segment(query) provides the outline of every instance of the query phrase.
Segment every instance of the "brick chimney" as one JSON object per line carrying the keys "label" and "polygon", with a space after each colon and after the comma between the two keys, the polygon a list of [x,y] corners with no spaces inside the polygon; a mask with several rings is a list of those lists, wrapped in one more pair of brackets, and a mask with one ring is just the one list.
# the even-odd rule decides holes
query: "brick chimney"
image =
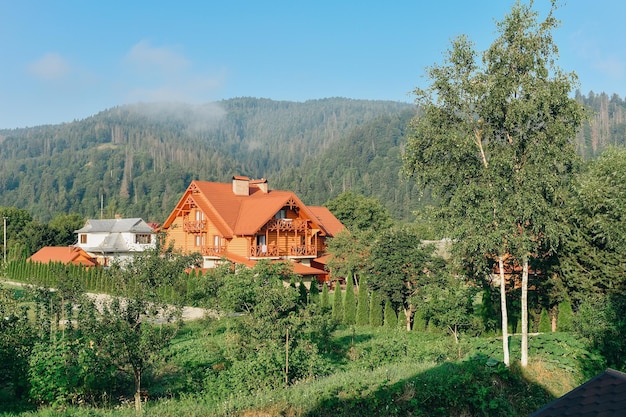
{"label": "brick chimney", "polygon": [[249,187],[250,179],[246,176],[233,176],[232,186],[234,195],[249,195]]}

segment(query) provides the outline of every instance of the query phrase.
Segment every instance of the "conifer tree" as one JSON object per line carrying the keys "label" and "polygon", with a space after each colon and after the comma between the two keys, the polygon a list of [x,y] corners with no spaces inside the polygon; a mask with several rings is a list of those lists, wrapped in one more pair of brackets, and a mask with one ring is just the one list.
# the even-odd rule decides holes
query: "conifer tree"
{"label": "conifer tree", "polygon": [[330,307],[329,298],[329,291],[328,286],[326,282],[324,282],[322,287],[321,300],[321,306],[323,309],[327,309]]}
{"label": "conifer tree", "polygon": [[309,294],[309,302],[312,303],[318,303],[320,300],[320,295],[319,291],[318,282],[316,278],[313,278],[310,285]]}
{"label": "conifer tree", "polygon": [[356,325],[362,326],[369,324],[369,299],[367,286],[365,278],[362,277],[359,282],[359,285],[357,302]]}
{"label": "conifer tree", "polygon": [[356,299],[354,291],[353,279],[349,277],[347,280],[345,295],[344,306],[343,323],[348,325],[352,325],[356,323]]}
{"label": "conifer tree", "polygon": [[394,309],[390,300],[386,300],[384,308],[384,327],[390,329],[395,329],[397,326],[397,318],[396,313]]}
{"label": "conifer tree", "polygon": [[406,329],[406,315],[401,311],[400,311],[396,314],[398,319],[397,321],[398,323],[397,327],[400,329]]}
{"label": "conifer tree", "polygon": [[557,331],[569,332],[573,330],[573,325],[574,317],[570,300],[565,300],[558,305],[557,326]]}
{"label": "conifer tree", "polygon": [[332,309],[332,316],[336,323],[343,323],[343,300],[340,282],[336,281],[335,285]]}
{"label": "conifer tree", "polygon": [[383,320],[381,299],[379,294],[377,290],[372,290],[370,298],[370,314],[369,319],[370,325],[374,327],[378,327],[382,326]]}
{"label": "conifer tree", "polygon": [[298,284],[299,302],[302,305],[306,305],[308,301],[308,293],[303,281],[300,279]]}
{"label": "conifer tree", "polygon": [[544,307],[542,309],[538,326],[538,332],[543,333],[547,333],[551,332],[551,325],[549,316],[547,311]]}

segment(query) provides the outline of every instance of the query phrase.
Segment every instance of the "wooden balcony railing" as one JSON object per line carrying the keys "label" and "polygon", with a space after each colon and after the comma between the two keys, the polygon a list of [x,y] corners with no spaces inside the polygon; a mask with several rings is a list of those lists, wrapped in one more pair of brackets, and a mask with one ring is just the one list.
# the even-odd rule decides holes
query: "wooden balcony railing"
{"label": "wooden balcony railing", "polygon": [[317,251],[315,246],[305,245],[297,246],[295,245],[290,247],[289,252],[289,256],[315,256],[317,255]]}
{"label": "wooden balcony railing", "polygon": [[279,250],[277,246],[273,245],[255,245],[250,247],[250,257],[275,257],[279,256]]}
{"label": "wooden balcony railing", "polygon": [[272,231],[276,230],[283,231],[303,231],[307,229],[308,224],[307,220],[297,219],[271,219],[267,224],[267,229]]}
{"label": "wooden balcony railing", "polygon": [[201,248],[201,254],[204,256],[220,257],[225,255],[226,251],[226,247],[225,246],[213,247],[206,247],[206,246]]}
{"label": "wooden balcony railing", "polygon": [[184,221],[183,224],[183,230],[188,233],[199,233],[206,230],[207,226],[207,221],[205,220],[196,220],[192,221]]}

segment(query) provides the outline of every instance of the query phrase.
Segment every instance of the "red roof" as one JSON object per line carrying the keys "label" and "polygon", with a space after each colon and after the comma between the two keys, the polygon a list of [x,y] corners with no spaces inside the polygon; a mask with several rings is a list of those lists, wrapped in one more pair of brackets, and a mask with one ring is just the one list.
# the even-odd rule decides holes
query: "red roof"
{"label": "red roof", "polygon": [[92,258],[82,249],[74,246],[64,247],[55,247],[49,246],[42,248],[34,254],[28,259],[29,261],[42,263],[59,262],[66,264],[72,263],[72,264],[88,266],[96,266],[97,262]]}
{"label": "red roof", "polygon": [[[200,181],[192,181],[177,205],[179,209],[190,199],[202,210],[209,219],[219,230],[224,237],[243,236],[253,235],[267,223],[282,208],[286,205],[292,205],[299,209],[301,217],[310,220],[315,228],[319,228],[323,234],[331,236],[344,227],[325,207],[308,207],[291,191],[272,190],[264,191],[257,186],[255,181],[249,181],[249,193],[244,195],[234,194],[231,183],[223,183]],[[167,229],[176,218],[179,210],[174,210],[165,222],[162,228]]]}

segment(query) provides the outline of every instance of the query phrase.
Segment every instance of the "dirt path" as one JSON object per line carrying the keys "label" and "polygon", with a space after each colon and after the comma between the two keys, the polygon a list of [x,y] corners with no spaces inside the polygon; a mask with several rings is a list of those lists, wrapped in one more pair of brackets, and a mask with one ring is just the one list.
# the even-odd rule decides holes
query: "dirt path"
{"label": "dirt path", "polygon": [[[182,317],[184,321],[188,321],[199,320],[208,317],[219,318],[218,312],[214,310],[210,310],[196,307],[184,306],[182,309]],[[109,302],[113,299],[112,295],[99,293],[86,293],[84,294],[94,301],[96,307],[100,307],[104,304]],[[5,284],[13,286],[22,287],[30,286],[28,284],[1,280],[0,285]]]}

